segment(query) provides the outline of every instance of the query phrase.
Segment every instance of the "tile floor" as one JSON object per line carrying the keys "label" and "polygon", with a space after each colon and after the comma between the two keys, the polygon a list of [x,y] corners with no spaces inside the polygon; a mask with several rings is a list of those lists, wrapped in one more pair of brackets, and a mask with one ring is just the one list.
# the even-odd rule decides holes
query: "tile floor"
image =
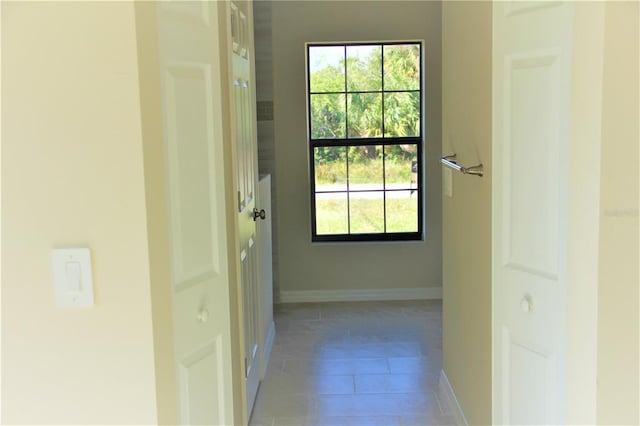
{"label": "tile floor", "polygon": [[276,337],[265,379],[259,389],[250,424],[254,426],[303,425],[351,426],[372,425],[388,426],[403,425],[408,426],[455,425],[455,418],[439,400],[437,391],[442,359],[442,301],[399,301],[392,302],[309,303],[277,305],[275,309]]}

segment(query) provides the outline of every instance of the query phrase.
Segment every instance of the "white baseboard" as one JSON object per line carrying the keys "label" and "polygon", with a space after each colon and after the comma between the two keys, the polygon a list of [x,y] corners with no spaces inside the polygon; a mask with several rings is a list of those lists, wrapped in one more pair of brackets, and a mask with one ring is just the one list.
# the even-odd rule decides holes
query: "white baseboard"
{"label": "white baseboard", "polygon": [[324,290],[302,291],[280,291],[279,303],[320,302],[362,301],[420,300],[425,299],[442,299],[442,287],[424,287],[422,288],[377,289],[365,290]]}
{"label": "white baseboard", "polygon": [[468,426],[468,423],[460,405],[459,404],[452,387],[444,370],[441,370],[439,382],[439,392],[441,401],[448,406],[446,410],[452,413],[456,420],[456,425]]}

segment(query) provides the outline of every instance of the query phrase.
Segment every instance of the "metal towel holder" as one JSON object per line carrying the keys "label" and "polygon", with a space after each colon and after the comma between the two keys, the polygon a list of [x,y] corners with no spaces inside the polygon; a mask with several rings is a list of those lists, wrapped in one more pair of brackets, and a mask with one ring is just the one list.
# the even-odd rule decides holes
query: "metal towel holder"
{"label": "metal towel holder", "polygon": [[464,174],[474,175],[481,177],[483,176],[483,167],[482,163],[475,166],[465,167],[458,164],[455,160],[457,154],[451,154],[441,158],[441,163],[451,168]]}

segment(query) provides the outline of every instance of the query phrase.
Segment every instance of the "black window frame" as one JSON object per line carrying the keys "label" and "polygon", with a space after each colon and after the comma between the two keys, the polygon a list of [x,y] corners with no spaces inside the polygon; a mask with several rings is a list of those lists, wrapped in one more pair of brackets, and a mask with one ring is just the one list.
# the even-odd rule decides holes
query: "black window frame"
{"label": "black window frame", "polygon": [[[317,43],[306,43],[305,50],[306,51],[307,135],[309,154],[311,201],[311,232],[312,242],[352,242],[417,241],[423,240],[424,230],[424,189],[423,180],[425,135],[426,121],[424,113],[424,50],[423,41],[414,40],[404,41],[384,41]],[[405,45],[416,44],[419,48],[419,90],[385,90],[383,77],[381,91],[348,91],[347,68],[345,68],[345,87],[343,92],[321,92],[328,94],[344,94],[346,99],[348,94],[356,93],[380,93],[382,98],[382,115],[381,119],[382,137],[368,137],[348,138],[348,109],[345,116],[345,137],[329,139],[312,139],[311,95],[319,92],[311,92],[310,58],[309,49],[315,47],[345,46],[345,53],[348,46],[382,46],[383,52],[381,70],[381,78],[384,72],[384,46]],[[339,192],[347,194],[348,234],[317,234],[316,215],[316,194],[314,149],[321,147],[346,147],[346,161],[348,174],[348,148],[354,146],[391,146],[393,145],[417,145],[416,158],[417,162],[416,187],[412,192],[416,192],[417,202],[417,222],[418,228],[416,232],[386,232],[386,192],[395,191],[386,189],[384,172],[382,189],[376,190],[349,190],[349,183],[347,178],[347,189]],[[386,137],[384,130],[384,93],[406,93],[419,92],[419,115],[420,123],[418,136],[404,137]],[[385,231],[378,233],[350,233],[350,227],[349,194],[355,192],[383,192]],[[382,155],[383,166],[384,170],[385,155]]]}

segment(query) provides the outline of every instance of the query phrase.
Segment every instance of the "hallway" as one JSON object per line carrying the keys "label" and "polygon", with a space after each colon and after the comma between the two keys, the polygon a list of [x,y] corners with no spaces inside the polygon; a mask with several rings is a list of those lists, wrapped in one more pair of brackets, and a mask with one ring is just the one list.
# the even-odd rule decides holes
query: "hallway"
{"label": "hallway", "polygon": [[265,379],[262,383],[256,400],[250,425],[330,425],[334,426],[381,425],[440,425],[455,424],[454,417],[440,401],[437,392],[442,360],[442,302],[438,300],[419,301],[284,304],[275,306],[276,337]]}

